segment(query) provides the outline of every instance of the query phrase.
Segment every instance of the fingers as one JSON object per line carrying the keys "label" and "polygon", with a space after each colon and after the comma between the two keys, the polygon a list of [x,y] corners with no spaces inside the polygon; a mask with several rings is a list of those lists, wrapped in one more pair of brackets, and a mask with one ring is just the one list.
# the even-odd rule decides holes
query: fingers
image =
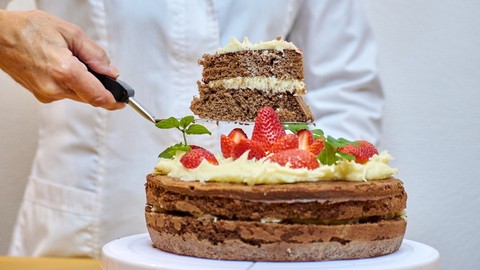
{"label": "fingers", "polygon": [[125,107],[125,103],[116,101],[113,96],[92,73],[88,72],[87,68],[74,57],[71,58],[72,63],[67,75],[64,77],[68,80],[64,85],[69,89],[82,101],[96,107],[101,107],[110,110],[119,109]]}
{"label": "fingers", "polygon": [[102,74],[106,75],[112,78],[117,78],[119,74],[118,69],[112,65],[108,56],[106,52],[97,44],[92,40],[85,35],[80,28],[72,24],[69,31],[62,31],[62,34],[66,40],[68,44],[70,50],[73,54],[90,68],[95,71]]}

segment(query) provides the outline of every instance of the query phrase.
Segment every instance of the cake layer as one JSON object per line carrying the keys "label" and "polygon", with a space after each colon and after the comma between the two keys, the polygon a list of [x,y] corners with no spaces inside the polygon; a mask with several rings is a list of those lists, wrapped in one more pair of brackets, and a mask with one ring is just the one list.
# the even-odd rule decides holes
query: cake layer
{"label": "cake layer", "polygon": [[199,257],[228,260],[271,261],[306,261],[329,260],[364,258],[378,256],[392,253],[400,247],[406,228],[406,220],[399,218],[372,223],[339,225],[283,224],[240,221],[214,220],[209,220],[151,212],[146,211],[146,217],[147,225],[154,247],[173,253]]}
{"label": "cake layer", "polygon": [[363,219],[370,217],[377,219],[401,213],[406,207],[406,201],[407,197],[401,181],[393,178],[367,182],[330,181],[324,182],[308,182],[292,184],[264,185],[251,186],[242,184],[186,182],[163,175],[148,175],[146,185],[147,205],[151,207],[152,211],[167,213],[178,212],[185,216],[192,216],[196,217],[211,216],[224,219],[253,220],[259,221],[271,219],[281,222],[293,222],[318,223],[359,222]]}
{"label": "cake layer", "polygon": [[310,110],[301,97],[288,92],[284,93],[267,93],[261,90],[255,89],[228,89],[221,87],[215,88],[211,88],[200,82],[198,86],[199,93],[199,97],[194,97],[190,107],[192,111],[201,118],[212,119],[224,121],[254,121],[258,111],[265,106],[269,106],[275,109],[280,118],[284,122],[309,122],[313,121],[313,116]]}
{"label": "cake layer", "polygon": [[303,81],[304,77],[303,61],[302,54],[295,50],[285,50],[281,51],[269,49],[271,50],[250,50],[219,54],[212,54],[214,55],[205,54],[199,62],[203,67],[202,78],[203,82],[207,84],[212,81],[231,78],[244,77],[273,77],[278,79],[287,80],[293,79]]}

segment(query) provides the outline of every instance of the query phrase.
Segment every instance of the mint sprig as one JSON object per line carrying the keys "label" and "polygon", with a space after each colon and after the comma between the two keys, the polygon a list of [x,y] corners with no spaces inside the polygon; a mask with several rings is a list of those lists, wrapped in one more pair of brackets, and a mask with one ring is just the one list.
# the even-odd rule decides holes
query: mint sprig
{"label": "mint sprig", "polygon": [[178,130],[182,133],[183,138],[183,142],[180,142],[174,145],[169,147],[159,154],[159,157],[171,159],[176,155],[177,151],[189,151],[191,148],[187,141],[187,135],[201,135],[206,134],[211,135],[211,132],[207,128],[202,125],[194,123],[194,116],[185,116],[179,120],[175,117],[171,117],[163,120],[156,123],[156,127],[163,129],[170,129],[174,128]]}
{"label": "mint sprig", "polygon": [[325,145],[322,151],[317,157],[319,161],[323,164],[328,165],[333,165],[338,161],[342,159],[355,160],[355,157],[351,155],[340,152],[339,149],[346,146],[350,144],[359,145],[359,143],[350,141],[346,139],[342,138],[336,139],[328,135],[324,140]]}
{"label": "mint sprig", "polygon": [[[315,139],[320,139],[324,141],[324,148],[317,158],[322,164],[329,165],[333,165],[338,161],[343,159],[350,160],[355,160],[354,156],[344,153],[340,152],[339,149],[346,146],[350,144],[355,145],[361,145],[357,142],[353,142],[343,138],[336,139],[331,136],[325,137],[323,130],[319,129],[313,129],[309,131],[311,131]],[[296,134],[299,130],[308,129],[308,125],[304,124],[285,124],[283,129],[289,130]]]}

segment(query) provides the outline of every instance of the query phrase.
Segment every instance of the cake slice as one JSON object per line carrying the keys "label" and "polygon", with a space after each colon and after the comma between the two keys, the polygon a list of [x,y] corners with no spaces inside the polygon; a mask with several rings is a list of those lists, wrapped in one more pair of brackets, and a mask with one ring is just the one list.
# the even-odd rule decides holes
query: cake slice
{"label": "cake slice", "polygon": [[254,44],[250,43],[246,37],[242,43],[233,38],[230,44],[218,50],[213,54],[205,54],[198,64],[203,65],[202,80],[198,82],[199,96],[194,98],[189,109],[201,118],[211,119],[223,121],[254,121],[258,110],[266,106],[274,107],[282,122],[313,122],[313,116],[309,108],[302,98],[306,91],[304,80],[303,61],[303,54],[295,45],[279,38],[271,41]]}

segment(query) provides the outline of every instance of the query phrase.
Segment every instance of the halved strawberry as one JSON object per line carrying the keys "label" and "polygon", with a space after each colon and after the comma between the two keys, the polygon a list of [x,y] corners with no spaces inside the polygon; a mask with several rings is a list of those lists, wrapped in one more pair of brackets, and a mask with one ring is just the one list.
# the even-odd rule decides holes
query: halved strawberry
{"label": "halved strawberry", "polygon": [[299,144],[299,140],[297,135],[293,134],[287,134],[278,140],[270,147],[269,152],[272,153],[276,153],[285,150],[298,148]]}
{"label": "halved strawberry", "polygon": [[259,159],[265,157],[266,155],[265,151],[264,151],[262,146],[259,142],[248,139],[242,139],[242,140],[233,146],[232,153],[232,158],[235,159],[239,158],[239,157],[247,151],[249,151],[247,159]]}
{"label": "halved strawberry", "polygon": [[259,142],[262,144],[264,150],[266,151],[272,146],[274,142],[286,135],[286,133],[282,125],[281,121],[273,108],[266,106],[259,110],[256,119],[254,127],[252,134],[252,140]]}
{"label": "halved strawberry", "polygon": [[307,151],[311,152],[312,153],[316,156],[319,155],[324,148],[325,144],[323,140],[318,138],[314,140],[313,143],[308,146]]}
{"label": "halved strawberry", "polygon": [[230,132],[228,136],[222,134],[220,142],[221,146],[221,150],[224,157],[227,158],[231,157],[232,150],[234,145],[238,143],[239,141],[243,139],[247,139],[247,136],[244,131],[240,128],[235,128]]}
{"label": "halved strawberry", "polygon": [[218,165],[218,161],[217,160],[213,154],[207,150],[203,148],[194,148],[185,153],[180,159],[181,164],[186,168],[192,169],[198,167],[203,160],[207,160],[210,164]]}
{"label": "halved strawberry", "polygon": [[310,170],[316,169],[320,166],[319,162],[314,154],[305,150],[299,149],[291,149],[283,151],[273,154],[269,159],[270,161],[277,163],[282,166],[289,164],[291,168],[306,168]]}
{"label": "halved strawberry", "polygon": [[242,139],[246,139],[248,138],[244,131],[240,128],[235,128],[229,133],[228,137],[232,139],[235,143],[237,143]]}
{"label": "halved strawberry", "polygon": [[299,149],[307,150],[310,145],[314,142],[314,138],[313,134],[310,130],[306,129],[302,129],[304,130],[299,130],[297,133],[298,139],[299,137]]}
{"label": "halved strawberry", "polygon": [[351,155],[355,157],[355,162],[357,163],[364,164],[368,162],[369,158],[376,154],[378,154],[378,152],[374,145],[367,141],[363,140],[358,140],[354,142],[357,142],[361,144],[359,145],[354,145],[350,144],[346,146],[339,149],[340,152],[345,153]]}

